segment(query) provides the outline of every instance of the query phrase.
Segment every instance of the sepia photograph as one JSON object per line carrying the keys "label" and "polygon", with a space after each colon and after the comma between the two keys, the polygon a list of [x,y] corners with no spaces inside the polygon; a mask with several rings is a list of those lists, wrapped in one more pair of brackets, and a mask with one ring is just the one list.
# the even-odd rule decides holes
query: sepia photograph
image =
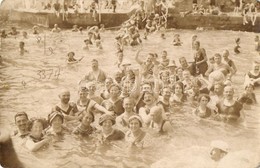
{"label": "sepia photograph", "polygon": [[260,0],[0,0],[0,168],[260,168]]}

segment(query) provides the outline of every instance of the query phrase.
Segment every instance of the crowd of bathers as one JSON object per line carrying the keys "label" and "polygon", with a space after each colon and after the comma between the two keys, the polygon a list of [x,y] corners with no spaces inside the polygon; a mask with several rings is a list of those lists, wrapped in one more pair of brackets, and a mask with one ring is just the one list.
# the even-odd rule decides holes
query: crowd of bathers
{"label": "crowd of bathers", "polygon": [[[91,71],[79,82],[78,99],[75,103],[70,100],[70,90],[64,90],[59,93],[60,102],[52,108],[50,114],[44,119],[31,119],[26,112],[20,112],[15,115],[15,120],[18,130],[14,134],[21,138],[26,138],[26,145],[31,151],[35,151],[51,141],[52,136],[69,133],[85,137],[95,137],[99,145],[109,145],[112,141],[125,140],[130,147],[143,148],[148,135],[143,128],[149,128],[163,135],[171,136],[173,127],[170,117],[184,106],[190,106],[195,110],[191,113],[200,119],[213,120],[233,124],[244,120],[243,107],[257,103],[254,88],[260,85],[260,62],[254,61],[252,69],[245,75],[244,92],[237,98],[233,97],[235,91],[232,85],[232,76],[236,74],[237,70],[235,63],[230,57],[230,50],[225,50],[220,53],[215,53],[213,57],[208,58],[205,50],[201,45],[197,35],[191,36],[191,46],[193,53],[193,61],[189,63],[185,57],[179,58],[177,66],[176,61],[170,59],[166,50],[156,53],[151,52],[144,56],[139,56],[145,48],[140,47],[135,56],[135,62],[127,62],[124,53],[129,46],[142,46],[141,29],[146,29],[143,33],[143,40],[153,40],[146,38],[151,34],[166,28],[168,9],[164,5],[164,1],[159,1],[156,10],[148,16],[144,9],[144,4],[140,1],[140,7],[129,20],[124,23],[115,37],[116,65],[118,72],[113,76],[107,73],[99,67],[99,60],[95,59],[91,61]],[[105,30],[104,25],[89,27],[85,30],[75,24],[72,29],[73,33],[87,34],[83,42],[83,50],[91,50],[93,46],[99,49],[103,49],[101,42],[102,40],[101,34]],[[20,32],[13,26],[8,34],[5,29],[1,31],[1,38],[8,40],[9,36],[20,36],[24,39],[29,38],[26,31]],[[78,59],[74,58],[76,52],[72,51],[67,54],[67,64],[76,64],[84,58]],[[179,47],[183,44],[180,34],[174,34],[172,43],[173,47]],[[23,40],[19,44],[20,56],[28,53]],[[260,44],[259,37],[255,36],[255,51],[260,52]],[[32,28],[32,34],[36,36],[42,33],[37,25]],[[51,31],[54,34],[61,34],[61,30],[56,23]],[[70,122],[79,123],[73,129],[65,126]],[[235,40],[237,45],[234,50],[239,55],[239,38]],[[132,69],[133,64],[139,65],[139,69]],[[163,32],[161,34],[162,39],[166,38]]]}
{"label": "crowd of bathers", "polygon": [[[74,102],[70,100],[70,90],[66,89],[62,90],[59,94],[60,101],[50,111],[46,118],[34,118],[37,116],[30,116],[25,112],[19,112],[15,115],[14,119],[17,129],[13,135],[24,140],[25,146],[31,151],[36,151],[52,141],[53,137],[71,133],[83,137],[90,137],[96,139],[97,146],[109,146],[115,141],[125,141],[129,148],[143,149],[149,136],[145,129],[150,129],[162,136],[171,136],[174,124],[171,121],[172,114],[178,113],[183,107],[188,106],[194,109],[191,114],[199,119],[208,120],[213,120],[230,124],[235,124],[243,121],[244,117],[243,107],[257,103],[254,88],[259,86],[260,82],[260,62],[254,61],[252,69],[248,71],[245,76],[244,92],[240,94],[238,98],[233,97],[235,92],[232,81],[232,77],[236,74],[237,70],[235,63],[229,56],[229,50],[225,50],[221,53],[215,53],[214,56],[208,59],[205,48],[202,48],[197,35],[192,36],[191,45],[194,55],[193,62],[189,63],[184,56],[178,59],[179,65],[176,64],[175,60],[171,60],[165,49],[160,53],[149,53],[145,56],[141,56],[143,50],[145,46],[139,48],[135,56],[135,62],[127,62],[124,53],[127,48],[126,46],[130,47],[132,43],[122,42],[119,40],[120,30],[115,39],[116,43],[115,48],[117,60],[115,65],[119,71],[113,76],[100,68],[98,59],[91,60],[91,71],[82,78],[78,85],[78,99]],[[87,38],[82,44],[87,41],[95,44],[102,39],[100,29],[96,26],[88,29]],[[70,64],[76,64],[81,61],[74,58],[75,53],[73,51],[68,53],[68,58],[67,62]],[[180,34],[174,36],[173,46],[178,47],[182,45]],[[11,32],[6,34],[5,38],[8,40],[8,36],[20,36],[19,32],[16,28],[12,28]],[[259,52],[260,41],[256,35],[255,42],[255,49]],[[33,26],[32,34],[40,34],[39,27]],[[59,33],[62,31],[56,25],[51,33]],[[139,66],[139,70],[131,68],[134,64]],[[27,37],[27,32],[22,34],[23,38]],[[79,30],[75,31],[75,27],[71,30],[77,34]],[[73,126],[68,127],[68,123],[74,123]],[[21,46],[20,42],[20,50],[24,50]]]}

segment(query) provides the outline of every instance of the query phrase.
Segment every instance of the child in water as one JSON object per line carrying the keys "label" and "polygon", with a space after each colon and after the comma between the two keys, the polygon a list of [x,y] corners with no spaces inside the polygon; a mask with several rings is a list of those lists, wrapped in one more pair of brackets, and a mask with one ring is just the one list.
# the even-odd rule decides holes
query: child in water
{"label": "child in water", "polygon": [[79,59],[76,59],[74,58],[75,54],[74,52],[70,52],[66,55],[68,56],[67,63],[70,64],[77,63],[81,61],[84,57],[84,56]]}
{"label": "child in water", "polygon": [[174,37],[172,44],[175,46],[181,46],[182,44],[181,40],[180,39],[180,35],[179,34],[175,34]]}
{"label": "child in water", "polygon": [[240,42],[240,38],[237,38],[235,39],[236,45],[234,49],[234,52],[237,54],[241,53],[240,52],[239,48],[242,48],[239,46]]}

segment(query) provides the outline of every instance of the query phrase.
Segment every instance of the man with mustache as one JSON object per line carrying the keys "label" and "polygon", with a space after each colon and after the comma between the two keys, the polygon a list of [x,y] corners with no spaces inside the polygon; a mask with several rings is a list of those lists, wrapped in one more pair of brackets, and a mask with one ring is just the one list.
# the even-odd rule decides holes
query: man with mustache
{"label": "man with mustache", "polygon": [[78,109],[75,103],[69,102],[70,100],[70,91],[66,90],[64,90],[59,94],[60,102],[60,103],[55,106],[52,111],[56,111],[61,112],[64,116],[65,120],[69,121],[74,120],[79,120],[80,118],[81,117],[76,115],[76,114],[78,111]]}
{"label": "man with mustache", "polygon": [[88,81],[95,81],[99,82],[104,83],[107,77],[106,73],[102,70],[99,67],[98,61],[95,59],[94,59],[91,61],[92,65],[92,71],[91,71],[87,74],[83,80]]}

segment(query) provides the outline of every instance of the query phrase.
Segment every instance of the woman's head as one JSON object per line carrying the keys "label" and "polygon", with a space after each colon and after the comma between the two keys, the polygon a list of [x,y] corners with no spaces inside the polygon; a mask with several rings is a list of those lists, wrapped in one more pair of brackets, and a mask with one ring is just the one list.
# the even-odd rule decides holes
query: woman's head
{"label": "woman's head", "polygon": [[31,135],[36,138],[40,138],[42,135],[43,130],[45,129],[45,125],[43,120],[41,119],[36,119],[32,121],[31,127],[30,132],[31,130]]}
{"label": "woman's head", "polygon": [[87,87],[80,87],[79,91],[78,92],[80,99],[82,99],[87,98],[88,92],[88,91]]}
{"label": "woman's head", "polygon": [[140,130],[140,129],[142,126],[142,120],[140,116],[138,115],[135,115],[131,116],[128,120],[128,125],[131,131],[134,132]]}
{"label": "woman's head", "polygon": [[206,106],[210,100],[210,99],[209,95],[205,94],[201,94],[198,99],[198,101],[201,105],[205,105]]}
{"label": "woman's head", "polygon": [[175,82],[174,89],[174,94],[183,94],[184,92],[184,86],[182,82],[177,82],[176,84]]}
{"label": "woman's head", "polygon": [[116,97],[120,96],[121,92],[121,87],[119,85],[115,84],[111,84],[108,90],[108,92],[109,92],[111,97]]}
{"label": "woman's head", "polygon": [[88,112],[86,112],[83,117],[82,120],[82,124],[87,126],[94,122],[95,120],[94,114],[90,111]]}
{"label": "woman's head", "polygon": [[62,113],[57,111],[55,111],[51,112],[48,116],[48,122],[51,126],[55,127],[59,127],[63,124],[64,120],[64,117]]}
{"label": "woman's head", "polygon": [[169,71],[161,71],[160,74],[160,79],[164,82],[165,82],[169,81],[169,77],[170,73]]}
{"label": "woman's head", "polygon": [[100,116],[99,120],[99,124],[102,128],[104,131],[109,130],[111,130],[113,125],[115,124],[115,117],[111,115],[107,114],[102,114],[104,115]]}

